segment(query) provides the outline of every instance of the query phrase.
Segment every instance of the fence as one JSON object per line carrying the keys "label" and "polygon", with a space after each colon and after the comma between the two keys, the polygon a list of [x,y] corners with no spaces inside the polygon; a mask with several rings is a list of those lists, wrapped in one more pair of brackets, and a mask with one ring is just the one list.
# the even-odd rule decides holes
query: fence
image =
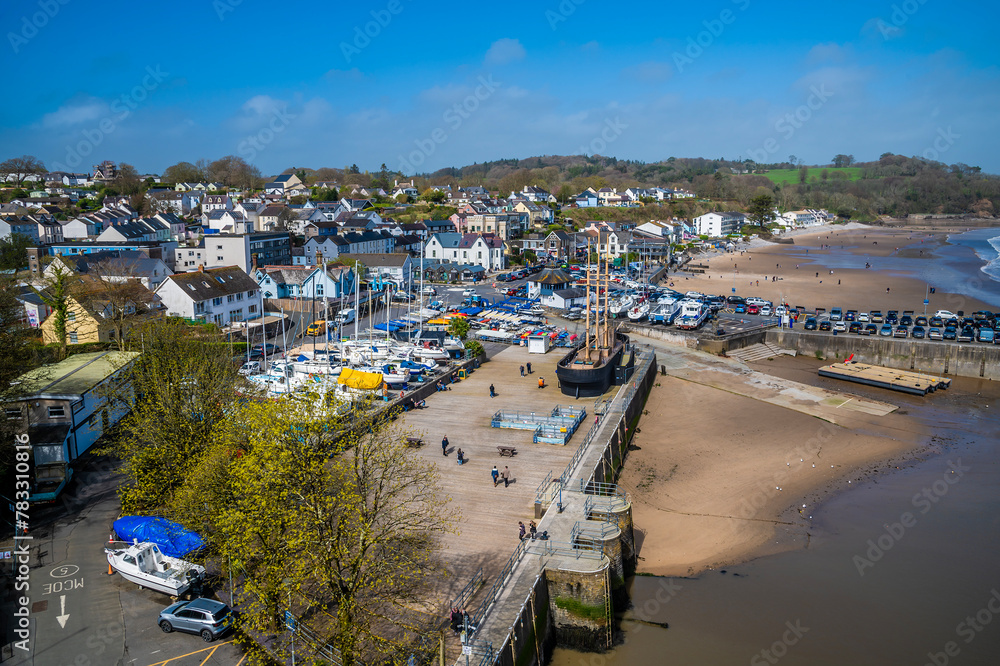
{"label": "fence", "polygon": [[524,554],[526,549],[526,541],[522,540],[518,544],[513,553],[498,574],[493,584],[478,608],[471,616],[472,619],[473,631],[477,630],[486,614],[499,597],[503,590],[515,567],[520,561]]}
{"label": "fence", "polygon": [[450,608],[457,608],[461,609],[465,607],[468,602],[483,584],[484,580],[483,570],[481,566],[463,589],[452,602]]}

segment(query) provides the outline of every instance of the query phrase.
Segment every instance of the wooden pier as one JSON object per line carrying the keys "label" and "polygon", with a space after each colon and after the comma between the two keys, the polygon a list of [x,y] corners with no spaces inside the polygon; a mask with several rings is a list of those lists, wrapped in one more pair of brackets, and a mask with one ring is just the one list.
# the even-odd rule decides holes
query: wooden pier
{"label": "wooden pier", "polygon": [[949,387],[952,379],[931,375],[860,363],[842,363],[821,367],[818,372],[820,376],[834,378],[919,395],[925,395],[940,388],[945,389]]}

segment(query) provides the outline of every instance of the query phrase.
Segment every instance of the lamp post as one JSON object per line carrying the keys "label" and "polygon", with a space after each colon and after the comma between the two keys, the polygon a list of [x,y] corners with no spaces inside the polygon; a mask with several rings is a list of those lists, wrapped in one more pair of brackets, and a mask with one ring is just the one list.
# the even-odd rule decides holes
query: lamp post
{"label": "lamp post", "polygon": [[297,629],[294,617],[291,610],[291,584],[292,582],[290,578],[284,578],[282,582],[288,589],[288,608],[286,609],[285,616],[286,627],[291,631],[291,662],[292,666],[295,666],[296,661],[295,656],[295,634]]}

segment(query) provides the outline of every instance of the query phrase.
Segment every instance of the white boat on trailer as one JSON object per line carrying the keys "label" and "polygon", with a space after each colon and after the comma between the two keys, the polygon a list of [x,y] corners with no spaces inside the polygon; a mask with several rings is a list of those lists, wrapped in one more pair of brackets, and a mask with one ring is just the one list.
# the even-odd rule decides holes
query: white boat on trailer
{"label": "white boat on trailer", "polygon": [[124,548],[105,548],[109,565],[125,579],[138,585],[175,597],[183,595],[193,588],[199,587],[206,572],[204,567],[184,560],[164,555],[157,544],[150,542],[137,542]]}
{"label": "white boat on trailer", "polygon": [[707,320],[709,312],[707,307],[699,301],[690,299],[681,300],[681,311],[675,322],[675,327],[679,329],[690,330],[697,329]]}
{"label": "white boat on trailer", "polygon": [[635,306],[628,311],[627,315],[630,320],[635,321],[640,321],[648,315],[650,309],[650,305],[648,301],[645,301]]}

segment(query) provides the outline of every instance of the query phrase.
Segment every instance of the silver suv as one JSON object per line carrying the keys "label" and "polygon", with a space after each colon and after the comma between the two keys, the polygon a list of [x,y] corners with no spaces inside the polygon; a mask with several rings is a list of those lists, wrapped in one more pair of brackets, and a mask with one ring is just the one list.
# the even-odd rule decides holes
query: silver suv
{"label": "silver suv", "polygon": [[175,603],[162,610],[159,615],[158,624],[164,633],[170,633],[176,630],[200,635],[204,641],[211,642],[231,629],[234,621],[233,611],[225,604],[214,600],[203,598],[197,598],[191,601],[183,601]]}

